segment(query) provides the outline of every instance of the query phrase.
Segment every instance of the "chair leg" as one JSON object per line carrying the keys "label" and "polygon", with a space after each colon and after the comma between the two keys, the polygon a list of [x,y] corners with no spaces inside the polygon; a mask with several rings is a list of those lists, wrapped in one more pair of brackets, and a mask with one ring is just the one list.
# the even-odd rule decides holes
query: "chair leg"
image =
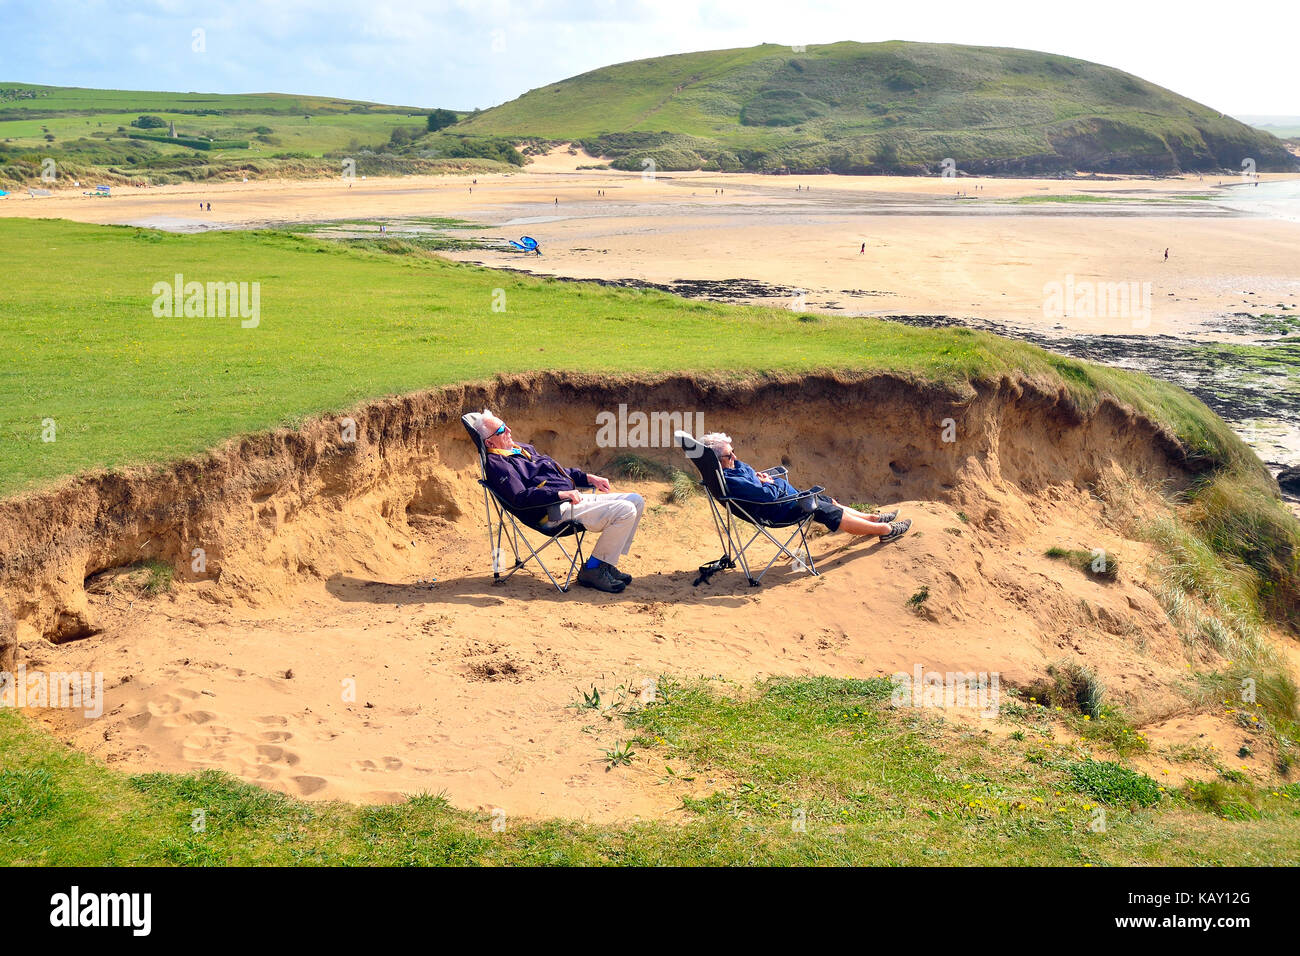
{"label": "chair leg", "polygon": [[[579,542],[572,556],[563,545],[561,539],[552,537],[547,539],[539,548],[534,549],[527,536],[514,520],[513,516],[507,515],[518,541],[522,542],[529,555],[518,562],[502,580],[506,580],[517,571],[533,561],[538,565],[552,585],[562,593],[567,593],[581,550],[581,538],[585,531],[578,533]],[[569,565],[563,586],[554,577],[541,558],[541,553],[555,544],[569,561]]]}
{"label": "chair leg", "polygon": [[[757,529],[753,536],[745,543],[738,556],[744,565],[751,584],[755,586],[759,583],[778,558],[784,555],[800,565],[804,564],[806,559],[806,566],[810,573],[817,575],[808,545],[806,533],[812,519],[808,516],[798,522],[783,544],[764,526],[754,523]],[[776,546],[777,551],[756,579],[748,575],[748,566],[744,553],[761,534]],[[800,541],[798,549],[800,553],[792,552],[789,546],[797,536]]]}

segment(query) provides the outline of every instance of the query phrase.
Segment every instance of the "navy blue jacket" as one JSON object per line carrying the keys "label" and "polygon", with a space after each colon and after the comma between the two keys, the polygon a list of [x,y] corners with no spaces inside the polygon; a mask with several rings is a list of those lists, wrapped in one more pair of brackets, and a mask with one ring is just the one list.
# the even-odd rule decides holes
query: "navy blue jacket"
{"label": "navy blue jacket", "polygon": [[539,452],[531,445],[517,443],[515,447],[527,453],[505,455],[493,453],[489,448],[487,456],[487,479],[494,491],[516,508],[553,504],[559,500],[559,492],[590,484],[587,474],[579,469],[565,469],[553,459]]}
{"label": "navy blue jacket", "polygon": [[776,522],[796,521],[804,514],[799,502],[787,502],[779,504],[761,504],[801,493],[782,477],[776,477],[769,483],[761,482],[753,467],[736,459],[732,468],[723,468],[727,496],[756,503],[756,507],[744,509],[757,517]]}

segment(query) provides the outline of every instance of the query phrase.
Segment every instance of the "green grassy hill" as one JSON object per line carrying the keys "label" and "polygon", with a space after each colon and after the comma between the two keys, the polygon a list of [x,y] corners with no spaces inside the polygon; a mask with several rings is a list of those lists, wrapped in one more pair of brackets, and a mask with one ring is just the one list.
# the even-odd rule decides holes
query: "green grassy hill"
{"label": "green grassy hill", "polygon": [[1024,50],[894,41],[868,44],[848,42],[808,47],[802,53],[777,45],[676,55],[609,66],[544,87],[456,124],[454,133],[582,141],[589,151],[613,158],[618,168],[639,169],[647,156],[661,169],[711,168],[725,170],[871,172],[936,170],[946,156],[955,159],[959,171],[1007,173],[1062,172],[1077,169],[1141,173],[1241,167],[1242,159],[1253,158],[1259,170],[1296,169],[1297,164],[1274,136],[1122,71],[1067,57]]}
{"label": "green grassy hill", "polygon": [[[321,97],[278,94],[223,94],[106,90],[0,83],[0,185],[38,182],[42,160],[53,157],[63,177],[107,182],[150,182],[156,184],[269,173],[293,175],[340,175],[343,158],[354,158],[358,174],[429,171],[427,165],[447,156],[397,155],[395,148],[426,132],[427,109]],[[136,126],[142,116],[156,117],[164,124],[155,128]],[[173,123],[180,139],[169,141],[169,124]]]}

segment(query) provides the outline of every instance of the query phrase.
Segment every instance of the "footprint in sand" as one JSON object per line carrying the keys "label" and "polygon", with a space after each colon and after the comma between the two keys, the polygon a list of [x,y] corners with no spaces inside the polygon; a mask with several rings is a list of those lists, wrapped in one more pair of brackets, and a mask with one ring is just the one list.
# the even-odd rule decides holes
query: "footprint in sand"
{"label": "footprint in sand", "polygon": [[297,765],[300,761],[298,755],[281,747],[268,744],[263,744],[256,747],[259,763],[283,763],[289,766]]}
{"label": "footprint in sand", "polygon": [[252,718],[257,722],[261,724],[275,726],[284,726],[288,723],[286,717],[275,715],[269,716],[261,716]]}
{"label": "footprint in sand", "polygon": [[309,796],[320,791],[327,785],[327,781],[323,778],[306,775],[293,777],[292,779],[298,789],[300,795],[305,796]]}
{"label": "footprint in sand", "polygon": [[278,743],[285,742],[292,739],[294,735],[290,732],[286,731],[266,731],[258,734],[259,739],[270,742]]}
{"label": "footprint in sand", "polygon": [[388,756],[380,759],[380,763],[367,759],[352,762],[352,768],[359,771],[395,771],[401,769],[404,765],[403,761],[395,757]]}
{"label": "footprint in sand", "polygon": [[179,713],[184,703],[179,698],[169,694],[156,701],[152,701],[148,702],[147,707],[148,712],[154,716],[165,716]]}
{"label": "footprint in sand", "polygon": [[194,725],[206,725],[216,718],[216,714],[206,711],[192,711],[187,713],[178,713],[161,723],[164,727],[171,728]]}

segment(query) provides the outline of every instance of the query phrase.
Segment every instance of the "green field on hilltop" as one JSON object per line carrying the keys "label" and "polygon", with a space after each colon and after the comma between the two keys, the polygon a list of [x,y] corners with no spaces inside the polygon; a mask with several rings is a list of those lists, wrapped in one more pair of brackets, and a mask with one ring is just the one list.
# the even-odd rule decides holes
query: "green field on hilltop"
{"label": "green field on hilltop", "polygon": [[[354,249],[310,237],[279,232],[178,235],[134,228],[9,219],[0,221],[0,259],[4,264],[4,291],[0,298],[0,440],[0,493],[22,490],[83,469],[156,461],[202,451],[235,434],[270,428],[379,396],[507,373],[546,369],[632,373],[768,374],[830,369],[880,371],[956,385],[1021,373],[1070,390],[1086,408],[1105,391],[1167,424],[1195,452],[1222,462],[1249,459],[1249,452],[1220,419],[1180,388],[1139,375],[1055,355],[1032,346],[962,329],[927,330],[881,321],[686,301],[667,294],[554,281],[447,262],[392,242],[395,253]],[[257,328],[242,328],[239,318],[158,318],[152,313],[155,283],[172,283],[179,272],[186,281],[260,284],[260,318]],[[56,423],[56,441],[41,440],[45,420]],[[504,292],[505,312],[492,311],[496,289]]]}
{"label": "green field on hilltop", "polygon": [[[716,791],[703,800],[686,800],[673,820],[609,824],[507,818],[504,831],[494,831],[491,816],[454,809],[440,794],[413,794],[403,803],[375,806],[296,801],[218,772],[119,774],[66,746],[16,714],[0,711],[0,865],[122,866],[126,865],[1116,865],[1289,865],[1300,837],[1300,785],[1267,788],[1229,781],[1166,788],[1130,768],[1105,746],[1069,744],[1059,736],[1062,727],[1029,703],[1007,702],[1003,719],[1019,727],[1005,744],[960,730],[927,713],[889,709],[890,679],[773,679],[751,688],[660,680],[655,702],[621,712],[627,737],[613,746],[633,765],[650,753],[666,762],[662,782],[703,773],[720,777]],[[620,762],[609,773],[631,772]]]}
{"label": "green field on hilltop", "polygon": [[[437,160],[428,149],[403,161],[389,154],[395,132],[402,143],[426,132],[427,109],[387,105],[325,97],[276,94],[216,94],[82,89],[0,82],[0,184],[35,183],[41,159],[53,158],[67,178],[91,178],[106,182],[147,181],[155,184],[273,172],[302,176],[341,172],[341,158],[353,158],[359,174],[436,171],[409,160]],[[161,128],[135,126],[143,115],[163,121]],[[219,148],[195,148],[183,144],[210,140]],[[168,140],[168,124],[173,123],[180,140]]]}
{"label": "green field on hilltop", "polygon": [[798,48],[776,45],[681,54],[612,65],[527,92],[514,100],[462,120],[448,132],[579,141],[594,155],[610,156],[618,168],[640,170],[646,157],[662,169],[830,171],[848,173],[937,171],[943,158],[953,158],[959,170],[1019,174],[1087,169],[1139,173],[1240,167],[1242,157],[1254,157],[1261,168],[1295,169],[1296,163],[1277,138],[1133,75],[1101,65],[1050,53],[1003,48],[892,41],[877,43],[844,42]]}

